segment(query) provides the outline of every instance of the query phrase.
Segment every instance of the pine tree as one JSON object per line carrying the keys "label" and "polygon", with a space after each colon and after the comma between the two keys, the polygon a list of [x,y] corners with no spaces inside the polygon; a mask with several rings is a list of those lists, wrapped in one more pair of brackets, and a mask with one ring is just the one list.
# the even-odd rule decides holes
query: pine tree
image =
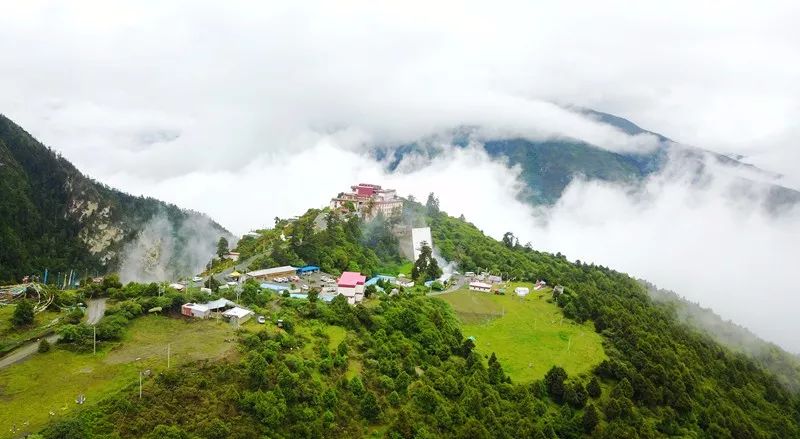
{"label": "pine tree", "polygon": [[227,254],[229,250],[228,249],[229,244],[226,238],[221,236],[217,244],[217,255],[221,258],[226,254]]}
{"label": "pine tree", "polygon": [[600,385],[597,377],[592,377],[592,378],[586,387],[588,393],[592,398],[596,398],[600,397],[601,393],[602,393]]}
{"label": "pine tree", "polygon": [[26,326],[32,324],[34,320],[34,309],[33,304],[29,301],[23,298],[16,306],[13,313],[12,318],[12,323],[17,327]]}
{"label": "pine tree", "polygon": [[558,366],[553,366],[547,373],[545,376],[545,382],[549,394],[558,402],[562,402],[565,391],[565,385],[564,383],[568,377],[566,371],[562,368]]}
{"label": "pine tree", "polygon": [[595,428],[599,422],[599,415],[596,409],[593,404],[589,404],[584,410],[583,418],[582,420],[585,433],[591,433]]}
{"label": "pine tree", "polygon": [[493,384],[497,384],[502,383],[505,379],[505,375],[502,367],[496,357],[495,353],[493,352],[490,357],[488,363],[489,367],[488,372],[488,377],[489,383]]}
{"label": "pine tree", "polygon": [[380,413],[380,408],[374,395],[371,391],[367,391],[365,396],[361,399],[361,409],[360,407],[361,414],[364,418],[371,422],[375,421]]}

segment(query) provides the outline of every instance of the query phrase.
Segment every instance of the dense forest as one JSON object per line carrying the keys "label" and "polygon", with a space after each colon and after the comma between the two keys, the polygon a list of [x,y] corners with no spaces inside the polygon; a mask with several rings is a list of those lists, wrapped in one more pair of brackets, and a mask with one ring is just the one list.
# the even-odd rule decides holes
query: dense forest
{"label": "dense forest", "polygon": [[[74,269],[82,273],[101,273],[119,268],[120,253],[125,244],[135,239],[139,231],[155,216],[163,217],[176,233],[186,221],[196,221],[209,224],[208,228],[214,229],[213,240],[230,233],[203,215],[150,198],[132,196],[110,188],[83,175],[68,161],[51,149],[43,145],[6,117],[0,115],[0,249],[0,283],[18,281],[25,275],[40,274],[47,268],[53,274]],[[176,253],[180,253],[182,248],[190,246],[192,237],[174,233]]]}
{"label": "dense forest", "polygon": [[[605,267],[569,261],[563,256],[538,252],[508,236],[501,242],[487,237],[471,224],[440,212],[434,202],[426,206],[409,202],[404,217],[427,222],[432,227],[435,246],[446,259],[459,262],[461,270],[487,270],[523,279],[542,279],[565,286],[564,293],[551,298],[570,320],[591,322],[604,339],[607,357],[586,376],[570,376],[556,364],[539,381],[513,383],[493,354],[477,355],[472,341],[461,334],[459,323],[446,302],[409,292],[393,296],[380,295],[368,305],[350,306],[340,297],[328,304],[315,300],[313,293],[308,301],[276,296],[256,289],[242,300],[272,309],[284,320],[283,329],[268,328],[240,333],[240,358],[226,362],[196,363],[161,373],[150,382],[141,401],[130,387],[96,406],[50,426],[42,435],[49,438],[117,437],[339,437],[380,436],[395,438],[430,437],[519,437],[568,438],[589,435],[608,438],[635,437],[696,437],[777,438],[800,437],[800,398],[752,359],[729,349],[683,323],[673,306],[653,301],[640,281]],[[351,250],[363,245],[360,221],[329,219],[324,230],[303,225],[277,244],[304,262],[330,260],[331,268],[367,268],[377,257],[372,249]],[[332,347],[327,327],[346,328],[347,337]],[[146,291],[121,294],[127,301]],[[349,255],[347,261],[330,256],[339,252]],[[255,238],[244,246],[266,241]]]}
{"label": "dense forest", "polygon": [[325,272],[336,274],[345,271],[358,271],[368,275],[377,274],[381,267],[401,263],[398,240],[392,232],[392,227],[399,222],[397,218],[389,220],[380,215],[366,223],[354,215],[342,215],[326,210],[311,209],[301,216],[291,221],[277,219],[275,228],[261,231],[258,236],[246,236],[242,238],[237,247],[242,259],[255,258],[246,269],[255,269],[281,265],[301,266],[307,264],[317,265]]}

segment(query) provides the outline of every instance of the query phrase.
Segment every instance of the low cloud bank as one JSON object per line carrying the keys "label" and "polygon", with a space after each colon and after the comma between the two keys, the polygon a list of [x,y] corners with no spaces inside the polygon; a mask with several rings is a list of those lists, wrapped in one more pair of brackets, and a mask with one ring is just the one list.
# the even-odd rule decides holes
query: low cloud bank
{"label": "low cloud bank", "polygon": [[163,213],[158,213],[147,222],[134,240],[124,246],[121,256],[120,277],[124,282],[133,281],[147,282],[156,281],[175,280],[200,272],[215,254],[217,241],[221,234],[208,218],[198,217],[189,217],[178,224],[174,223]]}
{"label": "low cloud bank", "polygon": [[570,184],[557,204],[550,208],[535,209],[516,200],[520,189],[519,171],[491,159],[477,147],[464,150],[453,149],[425,167],[400,176],[390,175],[383,180],[422,200],[431,190],[439,196],[442,209],[453,215],[462,214],[488,234],[498,239],[507,231],[513,231],[523,244],[529,240],[536,249],[565,254],[571,259],[601,264],[647,280],[712,309],[723,317],[749,328],[765,339],[776,343],[793,352],[800,353],[800,323],[794,315],[800,307],[800,289],[796,281],[796,252],[800,245],[800,206],[772,213],[764,207],[768,189],[760,183],[743,181],[742,176],[751,176],[747,171],[718,165],[714,160],[691,161],[675,156],[663,171],[636,187],[595,181],[576,180]]}
{"label": "low cloud bank", "polygon": [[639,190],[596,182],[576,181],[570,185],[557,205],[546,213],[546,220],[532,228],[522,227],[518,233],[533,242],[535,247],[554,252],[559,251],[571,258],[606,265],[642,278],[683,295],[690,300],[712,308],[723,317],[749,328],[764,338],[795,352],[800,352],[800,324],[795,315],[800,305],[800,292],[796,280],[796,252],[800,245],[800,209],[796,208],[774,215],[761,208],[761,200],[753,198],[759,191],[750,191],[747,197],[738,197],[731,190],[742,182],[717,172],[700,185],[678,169],[681,164],[676,163],[669,172],[653,177]]}
{"label": "low cloud bank", "polygon": [[270,225],[275,216],[290,217],[310,207],[325,206],[331,197],[356,182],[375,182],[423,200],[433,191],[440,199],[441,208],[454,216],[462,214],[486,233],[498,239],[507,231],[515,232],[523,243],[529,241],[538,249],[566,254],[569,258],[605,265],[647,280],[715,310],[719,314],[749,328],[761,336],[795,352],[800,352],[800,321],[793,315],[800,306],[800,292],[795,281],[796,249],[800,248],[800,212],[797,208],[774,215],[762,209],[762,198],[767,194],[755,184],[747,184],[747,196],[742,196],[740,172],[706,161],[704,178],[696,178],[697,163],[673,160],[672,165],[637,188],[576,179],[553,208],[535,209],[516,198],[522,188],[518,170],[491,158],[477,144],[466,148],[447,148],[434,160],[402,164],[403,173],[387,173],[383,167],[352,146],[352,136],[325,136],[299,154],[257,159],[234,173],[223,171],[211,174],[187,174],[153,184],[145,180],[124,182],[124,186],[140,186],[144,192],[193,209],[204,210],[237,233]]}

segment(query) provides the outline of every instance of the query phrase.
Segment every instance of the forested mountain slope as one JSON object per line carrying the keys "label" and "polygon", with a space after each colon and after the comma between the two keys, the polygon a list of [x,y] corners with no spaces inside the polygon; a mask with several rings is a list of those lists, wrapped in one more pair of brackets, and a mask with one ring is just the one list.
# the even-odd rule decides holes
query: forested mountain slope
{"label": "forested mountain slope", "polygon": [[[141,400],[132,386],[94,408],[52,425],[43,436],[63,438],[117,435],[121,437],[353,437],[574,438],[589,435],[606,438],[637,437],[695,437],[784,438],[800,436],[800,399],[758,364],[684,324],[670,307],[653,302],[641,282],[607,267],[570,262],[563,257],[488,238],[471,224],[440,212],[434,203],[427,206],[408,202],[403,221],[430,224],[436,249],[448,260],[457,262],[461,271],[484,269],[524,279],[542,279],[565,286],[564,293],[553,298],[567,319],[591,322],[603,339],[608,359],[594,366],[589,375],[568,376],[556,363],[540,381],[512,382],[495,356],[478,354],[472,341],[462,334],[458,320],[445,302],[411,289],[394,296],[379,295],[363,305],[349,306],[341,295],[328,305],[312,297],[306,301],[259,290],[257,284],[246,285],[242,300],[283,320],[282,330],[268,324],[241,332],[240,355],[225,362],[201,363],[162,372],[149,383]],[[383,259],[371,250],[351,251],[363,245],[364,224],[355,218],[330,218],[324,231],[310,226],[320,211],[311,211],[293,224],[305,224],[301,239],[283,241],[254,238],[241,244],[274,257],[286,257],[336,270],[364,264],[368,273]],[[297,231],[292,224],[278,222],[279,229]],[[521,342],[519,350],[532,348]]]}
{"label": "forested mountain slope", "polygon": [[[227,231],[204,215],[150,198],[136,197],[115,190],[84,176],[68,161],[36,140],[8,118],[0,115],[0,250],[0,281],[11,281],[30,274],[41,274],[46,267],[53,273],[75,269],[82,275],[120,268],[124,263],[132,278],[147,277],[147,270],[189,274],[199,267],[193,267],[196,253],[204,253],[203,262],[207,261],[213,253],[214,244],[221,235],[230,236]],[[142,261],[123,258],[128,249],[131,255],[141,256]],[[191,243],[193,239],[210,241],[198,248]],[[149,242],[140,232],[149,227]],[[184,225],[196,230],[189,234]]]}
{"label": "forested mountain slope", "polygon": [[576,178],[633,185],[638,184],[648,177],[661,171],[672,161],[695,175],[696,182],[701,183],[708,177],[708,166],[721,166],[743,173],[742,184],[732,189],[735,195],[750,197],[762,190],[768,194],[762,202],[767,209],[774,210],[800,202],[800,192],[778,185],[755,181],[747,174],[764,176],[767,181],[775,175],[727,156],[698,148],[677,143],[662,135],[648,131],[623,118],[587,109],[574,110],[630,135],[648,135],[657,141],[656,147],[649,151],[633,152],[616,152],[575,139],[565,138],[537,140],[511,135],[504,136],[482,134],[480,127],[462,127],[411,143],[400,145],[380,145],[373,148],[373,156],[392,171],[403,171],[402,164],[405,159],[414,159],[412,163],[437,157],[443,152],[442,143],[463,147],[477,143],[490,157],[505,160],[511,166],[518,165],[521,169],[521,178],[526,187],[522,194],[524,200],[534,205],[547,205],[556,203],[568,184]]}
{"label": "forested mountain slope", "polygon": [[671,291],[660,289],[649,283],[642,281],[654,300],[674,309],[675,314],[678,320],[684,322],[688,325],[704,332],[720,343],[746,355],[777,376],[786,387],[795,392],[800,392],[800,356],[785,351],[775,344],[764,341],[746,328],[738,325],[734,322],[724,320],[712,310],[691,302]]}

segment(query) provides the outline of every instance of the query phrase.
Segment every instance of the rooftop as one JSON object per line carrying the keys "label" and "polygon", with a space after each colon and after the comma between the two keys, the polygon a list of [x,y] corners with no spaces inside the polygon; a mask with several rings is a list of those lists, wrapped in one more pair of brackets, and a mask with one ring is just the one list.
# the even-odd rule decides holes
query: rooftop
{"label": "rooftop", "polygon": [[240,318],[244,317],[251,314],[254,314],[254,312],[243,308],[237,307],[231,309],[224,312],[223,316],[229,316]]}
{"label": "rooftop", "polygon": [[209,311],[209,308],[206,306],[201,304],[191,303],[187,303],[182,306],[184,307],[203,312]]}
{"label": "rooftop", "polygon": [[337,286],[348,287],[354,287],[358,285],[364,284],[366,281],[366,277],[357,272],[343,272],[339,279],[337,281]]}
{"label": "rooftop", "polygon": [[204,304],[202,305],[204,306],[211,310],[215,310],[221,308],[223,308],[230,305],[235,305],[235,303],[224,298],[220,298],[220,299],[215,300]]}
{"label": "rooftop", "polygon": [[290,271],[295,272],[297,268],[290,266],[282,266],[280,267],[275,267],[271,268],[252,271],[247,273],[248,276],[255,277],[274,274],[289,272]]}

